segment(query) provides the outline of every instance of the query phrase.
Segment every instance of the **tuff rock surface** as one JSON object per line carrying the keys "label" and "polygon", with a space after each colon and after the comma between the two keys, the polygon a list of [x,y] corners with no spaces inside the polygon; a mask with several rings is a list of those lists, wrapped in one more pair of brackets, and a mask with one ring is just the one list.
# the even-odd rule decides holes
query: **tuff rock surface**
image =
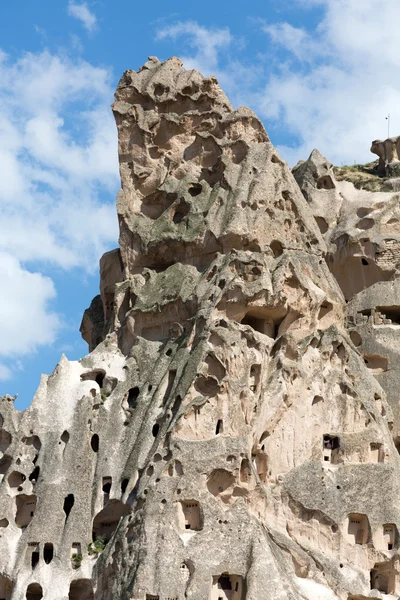
{"label": "tuff rock surface", "polygon": [[371,147],[371,152],[375,154],[379,157],[378,170],[381,174],[393,177],[398,177],[400,174],[400,136],[396,136],[387,139],[383,141],[379,140],[373,140]]}
{"label": "tuff rock surface", "polygon": [[234,110],[215,80],[184,69],[177,57],[162,63],[152,57],[138,72],[126,71],[118,85],[113,109],[118,129],[121,184],[117,205],[120,227],[120,248],[102,257],[100,293],[83,316],[81,331],[92,352],[77,363],[63,357],[51,377],[44,376],[30,409],[18,414],[9,396],[1,398],[0,469],[0,600],[59,600],[330,600],[393,599],[399,596],[400,457],[396,448],[400,435],[396,366],[399,304],[400,218],[395,194],[365,194],[336,181],[330,163],[316,151],[292,173],[278,155],[258,118],[247,107]]}

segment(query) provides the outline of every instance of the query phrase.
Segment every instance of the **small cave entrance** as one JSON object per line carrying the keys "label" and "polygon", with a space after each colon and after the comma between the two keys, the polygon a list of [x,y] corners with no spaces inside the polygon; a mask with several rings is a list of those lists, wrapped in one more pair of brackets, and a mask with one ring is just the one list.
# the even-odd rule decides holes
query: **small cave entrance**
{"label": "small cave entrance", "polygon": [[221,575],[213,577],[211,600],[242,600],[243,596],[243,578],[237,575],[233,575],[226,573],[222,573]]}
{"label": "small cave entrance", "polygon": [[81,374],[80,379],[81,377],[81,381],[93,381],[97,383],[101,389],[103,388],[104,380],[106,375],[106,371],[103,369],[97,369],[92,371]]}
{"label": "small cave entrance", "polygon": [[327,434],[323,434],[323,461],[334,464],[338,464],[340,462],[340,440],[338,436]]}
{"label": "small cave entrance", "polygon": [[349,514],[346,520],[345,525],[344,533],[346,538],[348,542],[353,544],[362,545],[366,544],[369,540],[370,536],[370,530],[369,521],[367,515],[363,514]]}
{"label": "small cave entrance", "polygon": [[376,463],[380,463],[384,462],[384,451],[383,444],[381,443],[370,443],[369,457],[369,461],[372,462]]}
{"label": "small cave entrance", "polygon": [[273,339],[277,339],[280,324],[283,320],[283,317],[278,319],[278,318],[273,319],[271,316],[262,316],[256,313],[248,312],[241,321],[241,325],[246,325],[252,328],[253,330],[268,336]]}
{"label": "small cave entrance", "polygon": [[76,580],[71,582],[68,596],[69,600],[94,600],[93,586],[91,580],[87,579]]}
{"label": "small cave entrance", "polygon": [[382,549],[390,551],[397,548],[398,542],[398,532],[397,528],[395,524],[391,523],[392,524],[387,524],[383,525],[382,530],[382,534],[383,540]]}
{"label": "small cave entrance", "polygon": [[395,594],[395,572],[392,564],[388,562],[386,563],[376,563],[373,568],[370,572],[370,582],[371,590],[377,590],[385,594]]}
{"label": "small cave entrance", "polygon": [[21,528],[28,526],[32,519],[36,508],[37,500],[36,495],[28,495],[22,494],[17,496],[16,497],[16,506],[17,510],[15,520],[16,525]]}
{"label": "small cave entrance", "polygon": [[10,600],[12,594],[13,588],[13,584],[11,580],[6,577],[7,576],[0,575],[0,596],[1,600]]}
{"label": "small cave entrance", "polygon": [[334,189],[335,189],[335,185],[330,175],[325,175],[318,178],[316,184],[317,182],[317,189],[329,190]]}
{"label": "small cave entrance", "polygon": [[198,501],[194,500],[186,500],[178,503],[178,517],[179,525],[180,529],[185,530],[193,530],[197,531],[202,529],[201,516],[200,506]]}
{"label": "small cave entrance", "polygon": [[105,544],[109,541],[113,535],[120,521],[120,519],[130,512],[130,507],[119,500],[111,499],[107,504],[96,516],[93,522],[92,535],[93,543],[99,538],[104,538]]}
{"label": "small cave entrance", "polygon": [[43,597],[43,591],[41,585],[37,583],[30,583],[26,591],[26,600],[41,600]]}

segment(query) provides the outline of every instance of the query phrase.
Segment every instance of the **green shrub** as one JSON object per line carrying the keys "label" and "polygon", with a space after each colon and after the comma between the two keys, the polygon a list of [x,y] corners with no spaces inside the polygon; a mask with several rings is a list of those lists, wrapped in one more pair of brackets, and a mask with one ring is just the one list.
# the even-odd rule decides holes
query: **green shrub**
{"label": "green shrub", "polygon": [[91,555],[96,554],[100,554],[104,549],[106,545],[106,543],[105,536],[98,536],[94,541],[88,544],[88,554]]}

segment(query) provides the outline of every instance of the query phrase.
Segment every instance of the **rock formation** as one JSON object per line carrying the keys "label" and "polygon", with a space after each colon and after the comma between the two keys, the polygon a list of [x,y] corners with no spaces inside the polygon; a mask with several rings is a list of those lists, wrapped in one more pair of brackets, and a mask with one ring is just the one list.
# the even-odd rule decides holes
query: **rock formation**
{"label": "rock formation", "polygon": [[400,175],[400,136],[385,139],[384,141],[378,140],[373,141],[371,147],[371,152],[375,154],[379,157],[378,170],[380,174],[392,177]]}
{"label": "rock formation", "polygon": [[[120,248],[102,257],[100,294],[85,313],[80,329],[92,352],[78,363],[62,358],[51,377],[44,376],[30,409],[18,414],[8,396],[1,399],[0,468],[0,598],[6,600],[185,600],[354,600],[398,597],[400,592],[399,535],[400,458],[396,446],[399,412],[387,367],[395,359],[396,309],[400,294],[395,287],[397,234],[385,233],[385,227],[395,228],[393,193],[346,198],[328,162],[317,151],[295,169],[296,180],[271,143],[260,121],[248,108],[233,109],[214,77],[204,78],[196,71],[185,71],[177,57],[162,63],[152,57],[138,72],[126,71],[118,85],[113,109],[118,129],[121,187],[117,201],[120,230]],[[385,286],[385,302],[379,290]]]}

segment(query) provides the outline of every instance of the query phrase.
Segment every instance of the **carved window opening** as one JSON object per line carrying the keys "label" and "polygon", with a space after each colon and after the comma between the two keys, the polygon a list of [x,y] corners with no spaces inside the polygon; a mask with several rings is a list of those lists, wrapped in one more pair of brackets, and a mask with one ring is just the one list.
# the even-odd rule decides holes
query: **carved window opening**
{"label": "carved window opening", "polygon": [[370,573],[370,584],[372,590],[377,590],[385,594],[394,594],[396,590],[395,589],[395,572],[391,563],[376,563]]}
{"label": "carved window opening", "polygon": [[384,524],[383,527],[383,532],[384,548],[390,551],[397,547],[397,527],[393,524]]}
{"label": "carved window opening", "polygon": [[15,519],[16,525],[21,528],[28,526],[32,519],[36,508],[37,498],[34,494],[30,496],[22,494],[17,496],[16,497],[16,503],[17,511]]}
{"label": "carved window opening", "polygon": [[53,559],[54,553],[54,548],[52,543],[45,543],[44,548],[43,555],[44,561],[46,564],[50,564]]}
{"label": "carved window opening", "polygon": [[219,576],[214,576],[212,588],[211,600],[241,600],[243,596],[243,578],[240,576],[224,573]]}
{"label": "carved window opening", "polygon": [[112,499],[107,504],[96,516],[93,522],[92,536],[93,542],[99,537],[104,537],[106,544],[111,539],[119,523],[120,519],[130,512],[130,507],[122,503],[120,500]]}
{"label": "carved window opening", "polygon": [[181,529],[198,531],[202,529],[201,516],[200,506],[198,501],[192,500],[188,500],[184,501],[181,501],[178,506],[179,512],[179,525]]}
{"label": "carved window opening", "polygon": [[370,444],[370,448],[369,457],[371,462],[375,462],[379,463],[384,462],[384,451],[383,444],[379,443],[372,443]]}
{"label": "carved window opening", "polygon": [[324,462],[329,462],[335,464],[339,463],[340,455],[340,440],[338,436],[326,434],[323,437],[323,458]]}
{"label": "carved window opening", "polygon": [[345,536],[348,542],[358,545],[362,545],[366,544],[369,540],[370,536],[370,530],[368,518],[365,514],[349,514],[346,522],[345,529]]}
{"label": "carved window opening", "polygon": [[39,562],[40,556],[39,549],[39,545],[37,544],[35,544],[32,549],[31,554],[31,566],[33,570],[37,565]]}

